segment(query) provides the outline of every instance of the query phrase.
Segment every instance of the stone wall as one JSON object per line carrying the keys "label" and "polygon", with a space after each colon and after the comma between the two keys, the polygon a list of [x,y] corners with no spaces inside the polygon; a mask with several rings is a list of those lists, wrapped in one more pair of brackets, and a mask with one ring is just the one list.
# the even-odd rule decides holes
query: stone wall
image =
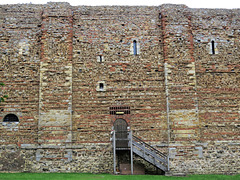
{"label": "stone wall", "polygon": [[[44,5],[23,4],[19,5],[0,5],[0,78],[6,85],[0,92],[10,95],[7,101],[0,104],[0,131],[1,135],[0,146],[0,171],[50,172],[76,172],[113,173],[112,146],[110,140],[110,134],[114,121],[119,118],[126,120],[134,135],[170,156],[170,174],[186,173],[184,174],[223,173],[233,174],[240,173],[239,130],[239,96],[239,59],[240,33],[239,10],[191,9],[184,5],[162,5],[158,7],[134,6],[136,7],[108,6],[91,7],[87,6],[71,6],[67,3],[48,3]],[[7,114],[15,114],[20,122],[2,122]],[[141,162],[136,158],[135,163]],[[121,109],[118,114],[116,109]]]}

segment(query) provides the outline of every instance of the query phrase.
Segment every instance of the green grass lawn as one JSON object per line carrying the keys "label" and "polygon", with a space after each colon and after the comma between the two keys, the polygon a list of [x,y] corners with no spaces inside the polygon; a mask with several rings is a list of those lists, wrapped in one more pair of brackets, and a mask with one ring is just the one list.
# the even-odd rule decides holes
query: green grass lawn
{"label": "green grass lawn", "polygon": [[161,175],[132,175],[134,176],[128,175],[120,175],[100,174],[88,174],[68,173],[0,173],[0,180],[99,180],[103,179],[106,180],[173,180],[224,180],[240,180],[240,175],[229,176],[227,175],[194,175],[183,177],[159,176]]}

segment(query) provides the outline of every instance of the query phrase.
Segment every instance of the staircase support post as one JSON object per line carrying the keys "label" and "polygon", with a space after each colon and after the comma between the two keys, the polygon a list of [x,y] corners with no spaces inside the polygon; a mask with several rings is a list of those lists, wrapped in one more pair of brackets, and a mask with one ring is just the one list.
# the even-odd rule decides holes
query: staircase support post
{"label": "staircase support post", "polygon": [[133,176],[133,150],[132,137],[132,131],[129,132],[130,137],[130,141],[131,151],[131,173]]}
{"label": "staircase support post", "polygon": [[113,132],[113,162],[114,170],[114,174],[116,174],[116,140],[115,129]]}
{"label": "staircase support post", "polygon": [[145,144],[143,144],[143,148],[144,146],[143,151],[143,156],[145,159]]}
{"label": "staircase support post", "polygon": [[167,171],[171,170],[169,168],[169,153],[168,155],[167,160],[167,164],[168,168],[167,166]]}

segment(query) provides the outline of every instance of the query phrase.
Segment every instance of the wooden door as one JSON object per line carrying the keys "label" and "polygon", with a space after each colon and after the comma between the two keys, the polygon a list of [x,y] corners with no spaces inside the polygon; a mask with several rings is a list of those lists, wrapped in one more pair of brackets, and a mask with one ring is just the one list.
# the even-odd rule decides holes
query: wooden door
{"label": "wooden door", "polygon": [[116,133],[116,147],[119,148],[127,148],[128,146],[128,135],[127,126],[128,126],[127,122],[123,119],[117,119],[114,123],[114,129]]}

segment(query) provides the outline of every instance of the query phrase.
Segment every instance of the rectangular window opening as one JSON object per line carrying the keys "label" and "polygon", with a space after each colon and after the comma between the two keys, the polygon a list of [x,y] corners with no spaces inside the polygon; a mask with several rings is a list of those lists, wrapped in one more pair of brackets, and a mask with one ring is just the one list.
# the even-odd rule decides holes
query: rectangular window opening
{"label": "rectangular window opening", "polygon": [[100,90],[104,90],[104,83],[99,83],[99,88]]}

